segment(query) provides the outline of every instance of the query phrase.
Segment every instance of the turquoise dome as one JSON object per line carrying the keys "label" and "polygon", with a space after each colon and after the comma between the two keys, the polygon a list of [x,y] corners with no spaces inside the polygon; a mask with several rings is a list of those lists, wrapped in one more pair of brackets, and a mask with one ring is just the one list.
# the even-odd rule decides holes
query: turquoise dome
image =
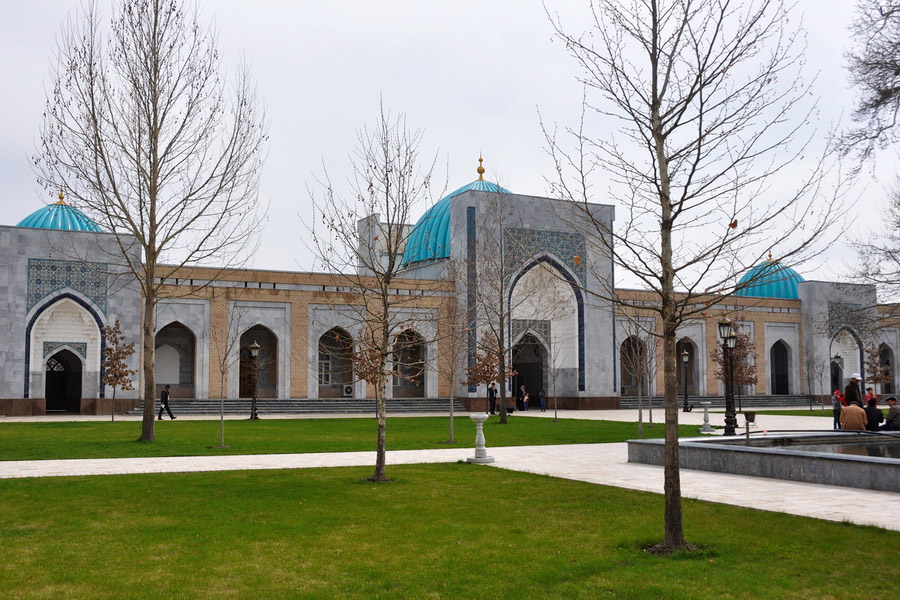
{"label": "turquoise dome", "polygon": [[790,268],[782,265],[776,261],[771,259],[753,267],[739,280],[739,285],[752,281],[753,284],[734,293],[739,296],[790,299],[798,299],[798,283],[805,281],[797,272]]}
{"label": "turquoise dome", "polygon": [[444,197],[425,212],[415,225],[407,240],[402,262],[404,265],[428,260],[449,257],[450,247],[450,233],[451,199],[456,196],[468,191],[481,191],[499,193],[511,193],[507,189],[486,180],[479,179],[456,190]]}
{"label": "turquoise dome", "polygon": [[103,232],[98,224],[77,209],[61,201],[60,202],[45,206],[31,214],[18,223],[18,227],[62,230],[90,232]]}

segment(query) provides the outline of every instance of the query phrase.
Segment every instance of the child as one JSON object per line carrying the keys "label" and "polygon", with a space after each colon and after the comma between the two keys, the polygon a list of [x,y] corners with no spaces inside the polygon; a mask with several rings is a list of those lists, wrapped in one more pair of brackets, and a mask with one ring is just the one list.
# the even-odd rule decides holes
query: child
{"label": "child", "polygon": [[523,397],[524,412],[529,410],[528,406],[529,398],[529,394],[527,392]]}

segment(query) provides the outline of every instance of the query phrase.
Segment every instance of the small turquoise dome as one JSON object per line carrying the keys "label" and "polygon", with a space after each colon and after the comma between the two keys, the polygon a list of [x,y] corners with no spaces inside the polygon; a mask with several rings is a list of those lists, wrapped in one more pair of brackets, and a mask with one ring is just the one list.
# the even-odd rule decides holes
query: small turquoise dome
{"label": "small turquoise dome", "polygon": [[18,223],[17,227],[93,232],[103,232],[98,224],[77,209],[60,200],[60,202],[45,206],[31,214]]}
{"label": "small turquoise dome", "polygon": [[797,272],[790,268],[784,266],[770,258],[770,259],[750,269],[739,281],[739,285],[752,281],[753,284],[739,290],[734,295],[749,297],[757,297],[791,299],[799,299],[798,284],[804,280]]}
{"label": "small turquoise dome", "polygon": [[511,193],[507,189],[486,180],[479,179],[456,190],[446,196],[429,208],[417,222],[408,238],[402,261],[403,265],[428,260],[449,257],[450,247],[450,233],[451,198],[471,190],[499,193]]}

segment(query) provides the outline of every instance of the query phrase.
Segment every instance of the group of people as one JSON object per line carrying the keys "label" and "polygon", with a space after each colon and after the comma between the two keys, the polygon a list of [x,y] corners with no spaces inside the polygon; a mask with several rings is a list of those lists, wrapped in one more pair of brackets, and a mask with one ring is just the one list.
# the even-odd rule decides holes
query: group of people
{"label": "group of people", "polygon": [[860,377],[859,373],[853,373],[843,393],[839,390],[835,390],[832,397],[832,403],[834,423],[834,429],[876,431],[881,430],[900,431],[900,408],[895,397],[889,397],[886,401],[889,407],[887,419],[883,414],[881,409],[877,407],[878,399],[872,387],[866,388],[866,394],[863,398],[859,387]]}
{"label": "group of people", "polygon": [[[515,408],[511,407],[507,407],[507,412],[512,412],[516,409],[525,411],[529,410],[530,395],[526,390],[525,385],[521,385],[516,396],[517,405]],[[495,383],[491,383],[488,389],[489,414],[494,415],[497,409],[497,395],[498,391]],[[544,390],[541,390],[538,396],[541,412],[546,412],[546,398]]]}

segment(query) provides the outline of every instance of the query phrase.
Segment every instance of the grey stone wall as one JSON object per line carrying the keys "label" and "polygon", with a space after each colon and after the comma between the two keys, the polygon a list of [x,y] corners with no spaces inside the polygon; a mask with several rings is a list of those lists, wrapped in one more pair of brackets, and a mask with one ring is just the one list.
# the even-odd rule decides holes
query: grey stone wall
{"label": "grey stone wall", "polygon": [[[0,342],[0,362],[4,367],[0,375],[0,398],[23,398],[33,382],[42,390],[44,364],[29,364],[31,341],[26,334],[30,325],[51,305],[63,297],[73,299],[103,325],[110,324],[119,318],[122,331],[128,341],[133,341],[139,346],[141,311],[140,295],[133,278],[124,266],[118,243],[112,234],[103,234],[0,226]],[[98,373],[85,373],[83,377],[83,396],[96,398],[102,395]],[[141,385],[135,381],[135,391],[116,394],[124,398],[136,398]],[[131,357],[130,368],[137,369],[140,360],[137,353]],[[53,276],[48,278],[40,273],[38,267],[48,271],[54,266]],[[129,255],[137,262],[138,251],[134,248]],[[65,340],[78,343],[83,340]]]}

